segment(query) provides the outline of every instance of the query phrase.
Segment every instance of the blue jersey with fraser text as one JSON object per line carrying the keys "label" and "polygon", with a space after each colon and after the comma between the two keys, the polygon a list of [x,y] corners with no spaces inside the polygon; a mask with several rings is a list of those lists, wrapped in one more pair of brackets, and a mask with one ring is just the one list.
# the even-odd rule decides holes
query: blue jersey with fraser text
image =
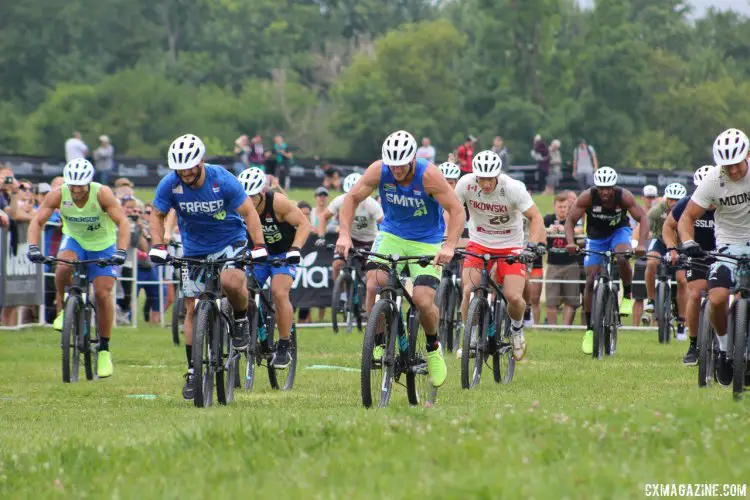
{"label": "blue jersey with fraser text", "polygon": [[172,172],[162,179],[157,187],[153,206],[165,214],[172,208],[176,209],[185,257],[200,256],[218,252],[237,241],[247,241],[245,223],[235,210],[248,198],[239,181],[229,172],[221,166],[205,164],[205,180],[200,188],[195,189],[184,184],[176,173]]}
{"label": "blue jersey with fraser text", "polygon": [[397,183],[388,166],[384,164],[382,166],[379,192],[384,213],[384,219],[380,227],[382,231],[407,240],[429,243],[438,243],[442,241],[445,230],[445,225],[442,206],[433,198],[425,192],[423,181],[424,172],[430,162],[422,158],[417,158],[415,173],[411,183],[407,186],[403,186]]}

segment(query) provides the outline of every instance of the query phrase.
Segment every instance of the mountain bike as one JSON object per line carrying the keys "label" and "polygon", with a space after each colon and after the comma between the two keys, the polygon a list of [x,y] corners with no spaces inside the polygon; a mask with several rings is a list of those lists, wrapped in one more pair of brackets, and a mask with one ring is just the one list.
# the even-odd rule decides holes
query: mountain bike
{"label": "mountain bike", "polygon": [[632,251],[621,252],[607,251],[601,252],[588,249],[581,249],[577,252],[584,254],[597,255],[605,258],[606,264],[600,267],[600,271],[594,283],[592,308],[593,346],[592,358],[597,359],[602,359],[604,354],[614,356],[616,349],[618,331],[620,320],[618,296],[619,290],[619,279],[613,278],[613,270],[617,267],[616,260],[618,256],[629,258],[633,255]]}
{"label": "mountain bike", "polygon": [[[333,288],[331,314],[333,331],[338,334],[339,326],[339,315],[346,323],[346,332],[351,334],[355,321],[359,331],[362,331],[362,321],[364,310],[363,302],[366,292],[366,285],[364,279],[365,273],[363,269],[363,256],[355,249],[350,249],[348,259],[338,258],[345,261],[345,265],[340,271]],[[326,245],[330,249],[334,249],[336,245]],[[344,300],[340,299],[342,295],[346,296]]]}
{"label": "mountain bike", "polygon": [[[417,309],[411,297],[400,278],[398,267],[409,262],[416,262],[423,267],[431,264],[435,256],[412,256],[386,255],[360,250],[361,254],[378,258],[388,267],[388,278],[387,285],[382,287],[367,321],[363,343],[361,367],[361,393],[363,405],[368,409],[374,405],[381,409],[389,404],[394,380],[398,383],[402,375],[406,378],[407,397],[410,404],[415,405],[433,400],[436,394],[436,388],[428,389],[428,380],[426,338],[423,330],[420,326]],[[405,317],[404,298],[410,307]]]}
{"label": "mountain bike", "polygon": [[93,259],[72,261],[49,256],[44,258],[43,264],[54,264],[59,263],[73,267],[73,285],[66,287],[63,309],[63,328],[61,334],[62,366],[62,379],[63,383],[77,382],[79,377],[80,360],[83,355],[85,375],[87,380],[95,380],[96,376],[99,336],[98,326],[91,327],[95,311],[95,305],[90,301],[89,288],[90,282],[86,273],[86,269],[89,264],[95,264],[101,267],[112,265],[108,259]]}
{"label": "mountain bike", "polygon": [[189,272],[196,276],[203,276],[205,283],[205,289],[199,296],[195,306],[193,326],[193,365],[196,384],[193,401],[196,407],[210,407],[213,403],[213,394],[215,388],[218,403],[224,405],[228,403],[224,375],[224,346],[228,344],[233,329],[232,315],[222,306],[220,276],[224,264],[234,262],[243,261],[244,257],[210,260],[203,260],[186,257],[171,257],[168,262],[175,262],[186,268],[190,266]]}
{"label": "mountain bike", "polygon": [[698,355],[698,387],[705,387],[711,385],[712,381],[716,380],[716,365],[719,355],[718,339],[711,323],[708,311],[708,306],[709,302],[707,298],[706,292],[701,292],[701,302],[699,320],[699,329],[697,337]]}
{"label": "mountain bike", "polygon": [[733,366],[733,396],[737,401],[741,398],[747,384],[748,370],[749,338],[748,331],[749,322],[748,311],[748,301],[750,301],[750,255],[734,255],[716,252],[709,252],[705,254],[719,261],[734,262],[737,266],[734,274],[735,284],[730,291],[731,296],[740,295],[731,302],[727,333],[728,337],[731,331],[732,336],[728,338],[728,346],[731,346],[726,355],[731,355]]}
{"label": "mountain bike", "polygon": [[438,329],[440,342],[448,352],[452,352],[462,339],[462,332],[460,331],[461,319],[460,305],[462,298],[461,269],[460,263],[461,257],[457,252],[449,265],[443,267],[442,276],[436,297],[436,301],[440,312]]}
{"label": "mountain bike", "polygon": [[[480,283],[472,290],[463,336],[461,363],[461,384],[464,389],[471,389],[479,385],[483,366],[492,356],[492,369],[495,382],[507,384],[512,381],[515,369],[515,360],[512,353],[510,318],[507,314],[507,302],[503,294],[503,288],[490,279],[490,271],[498,260],[503,260],[511,265],[517,262],[528,264],[532,263],[536,257],[527,257],[521,254],[513,256],[493,256],[489,254],[476,254],[460,249],[456,253],[463,256],[472,256],[483,261]],[[474,361],[473,370],[470,370],[471,357]]]}
{"label": "mountain bike", "polygon": [[[265,364],[271,389],[288,391],[293,388],[296,373],[298,353],[296,323],[292,324],[290,340],[291,344],[290,348],[291,362],[286,371],[283,387],[279,385],[279,370],[270,364],[278,346],[274,341],[274,332],[276,327],[275,316],[276,312],[270,294],[270,290],[264,290],[262,285],[255,278],[253,271],[254,264],[250,261],[246,261],[248,297],[247,317],[249,322],[250,338],[248,348],[242,351],[237,351],[228,342],[228,356],[225,367],[228,373],[228,380],[233,381],[229,384],[228,395],[229,400],[233,400],[235,388],[243,387],[247,391],[252,391],[255,382],[256,368]],[[288,265],[286,259],[268,259],[261,264],[278,267]],[[230,314],[230,322],[234,325],[233,314]],[[244,384],[239,375],[244,372]]]}
{"label": "mountain bike", "polygon": [[672,281],[671,276],[673,270],[680,270],[686,268],[684,259],[680,258],[675,266],[671,264],[671,258],[669,254],[662,256],[645,255],[646,258],[655,259],[659,260],[655,286],[655,296],[654,315],[658,323],[658,342],[664,344],[668,344],[677,332],[673,321],[679,317],[677,298],[677,283]]}
{"label": "mountain bike", "polygon": [[[172,307],[171,329],[173,342],[175,346],[180,346],[180,333],[183,329],[184,320],[186,312],[184,301],[184,296],[182,286],[184,281],[183,270],[187,273],[187,267],[180,266],[179,263],[174,263],[173,267],[174,271],[173,275],[177,282],[175,293],[175,298]],[[168,245],[174,249],[175,255],[178,255],[181,244],[173,241]]]}

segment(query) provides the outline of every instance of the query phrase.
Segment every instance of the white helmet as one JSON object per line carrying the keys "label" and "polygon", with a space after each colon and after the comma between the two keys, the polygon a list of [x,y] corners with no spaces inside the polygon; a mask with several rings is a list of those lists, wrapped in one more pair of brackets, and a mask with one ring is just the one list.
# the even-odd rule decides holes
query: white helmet
{"label": "white helmet", "polygon": [[344,193],[348,193],[351,189],[362,176],[361,174],[357,173],[351,173],[344,179],[343,186]]}
{"label": "white helmet", "polygon": [[496,177],[500,174],[502,166],[502,161],[498,154],[490,150],[485,150],[474,156],[472,162],[472,172],[478,177]]}
{"label": "white helmet", "polygon": [[460,175],[460,170],[459,166],[452,162],[444,162],[439,165],[439,169],[446,179],[453,180],[459,179]]}
{"label": "white helmet", "polygon": [[734,165],[746,159],[750,150],[750,141],[745,133],[737,129],[731,128],[721,133],[716,139],[713,146],[713,152],[714,162],[719,166]]}
{"label": "white helmet", "polygon": [[382,159],[383,163],[389,166],[401,166],[409,164],[416,156],[417,144],[413,136],[409,132],[402,130],[393,133],[387,137],[382,146]]}
{"label": "white helmet", "polygon": [[79,158],[71,161],[65,165],[63,172],[64,183],[67,185],[81,186],[88,185],[93,179],[95,171],[93,165],[87,160],[83,158]]}
{"label": "white helmet", "polygon": [[681,184],[677,183],[672,183],[666,186],[664,194],[665,198],[677,200],[681,199],[687,195],[687,191],[685,187]]}
{"label": "white helmet", "polygon": [[694,186],[698,186],[700,183],[706,176],[714,167],[713,165],[704,165],[695,171],[693,179]]}
{"label": "white helmet", "polygon": [[617,183],[618,175],[616,171],[612,168],[608,166],[603,166],[596,170],[594,174],[594,182],[595,186],[600,187],[614,187]]}
{"label": "white helmet", "polygon": [[186,134],[174,140],[170,146],[167,157],[169,168],[173,170],[188,170],[198,165],[205,153],[206,149],[204,143],[197,136],[190,134]]}
{"label": "white helmet", "polygon": [[245,192],[248,196],[256,195],[262,192],[266,184],[267,180],[266,174],[258,168],[254,167],[245,170],[238,175],[238,179],[242,185]]}

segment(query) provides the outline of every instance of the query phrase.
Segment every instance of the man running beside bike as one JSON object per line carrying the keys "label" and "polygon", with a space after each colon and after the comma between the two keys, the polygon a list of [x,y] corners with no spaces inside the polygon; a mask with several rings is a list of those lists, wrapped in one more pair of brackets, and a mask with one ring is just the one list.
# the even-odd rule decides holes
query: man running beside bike
{"label": "man running beside bike", "polygon": [[[502,161],[495,152],[488,150],[476,154],[472,161],[472,172],[459,180],[456,190],[459,200],[469,208],[469,242],[465,250],[477,254],[488,254],[499,257],[517,256],[524,251],[523,217],[529,218],[529,244],[526,251],[530,261],[546,251],[546,235],[542,216],[522,182],[502,174]],[[527,351],[523,330],[523,318],[526,307],[523,295],[527,277],[527,264],[520,262],[510,264],[501,258],[496,261],[496,282],[503,287],[503,293],[508,305],[508,314],[511,319],[511,341],[514,359],[521,360]],[[463,296],[461,307],[462,317],[467,317],[472,288],[479,283],[484,264],[481,259],[466,255],[462,272]]]}
{"label": "man running beside bike", "polygon": [[[164,242],[165,232],[165,220],[171,208],[176,211],[183,247],[183,255],[192,259],[211,260],[229,259],[243,257],[247,251],[247,232],[256,243],[264,240],[258,215],[239,181],[223,167],[204,163],[206,148],[200,138],[190,133],[174,139],[169,149],[167,159],[169,168],[174,171],[162,178],[156,190],[151,218],[152,240],[153,246],[149,253],[150,260],[157,264],[165,264],[170,256]],[[222,289],[233,308],[235,320],[232,343],[237,350],[247,348],[249,340],[249,327],[246,315],[248,295],[242,263],[229,262],[223,265],[220,277]],[[196,299],[205,289],[205,274],[196,266],[189,266],[183,273],[183,291],[186,310],[184,330],[188,368],[182,393],[185,399],[192,399],[195,391],[192,348],[193,330],[193,314]],[[251,258],[260,260],[267,256],[266,246],[258,243],[251,253]]]}
{"label": "man running beside bike", "polygon": [[[632,229],[626,214],[629,213],[639,224],[639,231],[636,255],[640,256],[645,255],[645,243],[648,237],[648,223],[646,214],[642,207],[637,204],[633,195],[629,190],[617,186],[617,172],[610,167],[602,166],[594,174],[594,186],[582,192],[568,214],[565,225],[567,248],[572,255],[578,251],[574,230],[576,223],[586,214],[586,249],[601,252],[609,251],[623,253],[632,251]],[[586,277],[586,285],[584,295],[584,311],[587,327],[582,344],[582,351],[586,354],[593,354],[593,330],[591,317],[593,296],[593,285],[602,265],[607,264],[603,256],[596,254],[586,254],[584,262]],[[620,304],[620,315],[629,316],[632,312],[632,270],[629,260],[622,255],[618,255],[617,260],[623,287],[623,298]]]}
{"label": "man running beside bike", "polygon": [[[712,260],[706,259],[694,258],[686,272],[688,294],[685,314],[690,343],[686,354],[683,359],[684,365],[694,365],[698,362],[697,339],[698,335],[701,301],[701,292],[708,292],[708,268]],[[716,250],[714,226],[714,216],[715,208],[712,204],[707,211],[698,219],[694,223],[694,238],[702,250],[707,252]],[[678,225],[682,215],[690,200],[690,196],[685,196],[673,207],[664,224],[662,232],[663,240],[668,248],[677,248],[679,241],[678,232]],[[702,166],[694,173],[693,180],[694,186],[698,187],[713,166]],[[678,255],[676,251],[671,251],[671,258],[673,263],[677,262]]]}
{"label": "man running beside bike", "polygon": [[[381,205],[373,197],[368,197],[356,207],[351,232],[353,248],[357,250],[371,250],[378,233],[377,225],[382,222],[384,215]],[[342,194],[336,197],[328,206],[318,221],[316,246],[325,245],[325,229],[329,219],[335,216],[340,216],[340,210],[345,198],[346,194]],[[340,254],[336,253],[333,258],[333,282],[335,283],[341,270],[344,266],[345,261]],[[362,175],[358,173],[352,173],[345,178],[343,184],[344,193],[349,192]],[[375,301],[375,294],[367,293],[366,300],[366,310],[371,311]],[[346,297],[342,295],[341,300],[345,301]]]}
{"label": "man running beside bike", "polygon": [[[31,262],[40,263],[45,259],[39,247],[41,229],[55,210],[59,209],[63,224],[63,237],[56,258],[70,260],[107,259],[111,264],[104,267],[89,263],[86,272],[95,289],[96,316],[99,333],[99,340],[97,362],[97,376],[101,378],[110,377],[114,371],[109,346],[114,315],[114,303],[111,292],[118,275],[114,266],[125,264],[130,238],[130,223],[110,188],[92,181],[95,171],[93,165],[82,157],[68,162],[63,171],[64,186],[48,193],[28,229],[29,248],[27,256]],[[65,287],[72,284],[73,267],[58,263],[55,274],[57,316],[52,326],[61,332],[63,328],[63,307]]]}
{"label": "man running beside bike", "polygon": [[[728,129],[718,136],[713,145],[713,155],[716,167],[709,170],[693,194],[678,223],[679,235],[682,241],[681,251],[692,257],[701,257],[703,252],[695,234],[695,224],[712,206],[716,206],[714,216],[717,252],[735,256],[750,255],[750,175],[748,171],[748,156],[750,152],[750,141],[745,133],[737,129]],[[717,334],[720,353],[715,374],[720,384],[727,385],[732,384],[733,368],[731,360],[727,358],[727,317],[729,293],[735,281],[736,263],[719,259],[711,265],[708,278],[709,319]]]}
{"label": "man running beside bike", "polygon": [[258,214],[270,260],[277,259],[286,259],[287,265],[277,266],[270,263],[258,263],[253,266],[254,277],[261,287],[271,278],[271,294],[275,310],[279,336],[276,350],[270,364],[279,369],[286,369],[292,361],[290,351],[291,343],[290,339],[294,316],[293,308],[290,299],[290,293],[296,274],[296,269],[301,259],[301,248],[307,240],[311,229],[310,222],[302,213],[298,206],[282,194],[266,190],[267,176],[261,169],[253,167],[241,172],[238,178]]}
{"label": "man running beside bike", "polygon": [[[446,381],[447,369],[438,340],[438,310],[435,304],[435,296],[441,274],[438,266],[448,264],[451,260],[465,221],[464,211],[455,193],[436,166],[425,159],[416,157],[417,144],[411,133],[401,130],[388,136],[382,146],[382,159],[373,162],[345,198],[339,213],[340,231],[336,251],[346,258],[352,246],[351,227],[356,207],[378,189],[384,214],[381,230],[373,244],[372,251],[381,254],[409,256],[435,254],[433,266],[422,267],[415,263],[409,265],[410,275],[414,281],[413,300],[418,309],[420,322],[425,332],[428,370],[433,386],[439,387]],[[367,282],[368,294],[375,294],[377,287],[387,284],[388,273],[382,269],[383,263],[372,257],[367,266],[369,271]],[[449,215],[446,241],[441,245],[445,229],[443,208]]]}
{"label": "man running beside bike", "polygon": [[[671,183],[665,188],[664,199],[649,210],[647,217],[652,238],[649,244],[647,256],[651,257],[647,261],[645,279],[648,297],[644,312],[653,313],[655,308],[654,300],[655,296],[655,281],[660,257],[664,257],[667,253],[668,248],[675,248],[676,245],[666,245],[662,237],[662,229],[667,218],[678,201],[686,196],[687,192],[686,188],[678,183]],[[677,282],[677,308],[678,312],[676,340],[682,341],[686,340],[685,329],[685,316],[687,297],[687,287],[686,272],[682,269],[676,270],[671,268],[670,273]]]}

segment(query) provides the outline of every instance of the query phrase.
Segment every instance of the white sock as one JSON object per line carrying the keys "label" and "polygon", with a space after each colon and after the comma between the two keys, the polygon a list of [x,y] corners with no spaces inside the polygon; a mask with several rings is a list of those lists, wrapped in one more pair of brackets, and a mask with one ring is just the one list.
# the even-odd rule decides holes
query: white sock
{"label": "white sock", "polygon": [[720,351],[726,353],[727,347],[727,339],[726,335],[722,336],[718,336],[718,340],[719,346]]}
{"label": "white sock", "polygon": [[522,328],[523,326],[523,319],[519,320],[514,320],[516,319],[511,318],[511,324],[514,329],[518,330]]}

